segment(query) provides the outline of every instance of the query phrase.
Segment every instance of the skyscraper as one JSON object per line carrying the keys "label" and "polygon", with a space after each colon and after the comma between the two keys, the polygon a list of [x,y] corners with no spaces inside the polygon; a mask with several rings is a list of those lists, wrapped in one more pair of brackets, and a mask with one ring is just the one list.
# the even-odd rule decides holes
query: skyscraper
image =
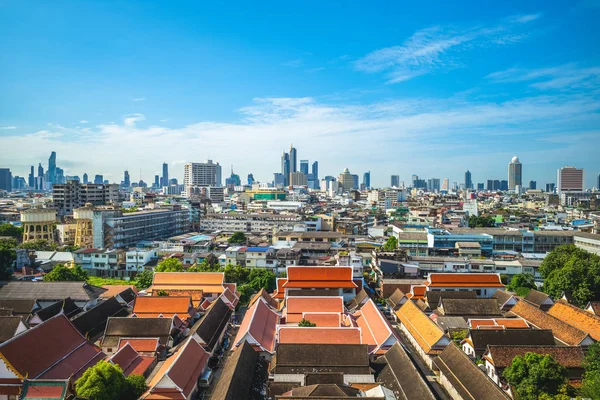
{"label": "skyscraper", "polygon": [[48,177],[48,182],[51,184],[57,183],[56,180],[56,152],[52,151],[48,161],[48,171],[47,169]]}
{"label": "skyscraper", "polygon": [[169,180],[168,165],[167,163],[163,163],[162,170],[162,185],[160,186],[169,186]]}
{"label": "skyscraper", "polygon": [[160,178],[158,174],[156,176],[155,174],[154,185],[152,185],[156,188],[160,187]]}
{"label": "skyscraper", "polygon": [[349,192],[354,186],[354,180],[353,176],[348,169],[349,168],[345,168],[338,178],[340,186],[341,186],[344,192]]}
{"label": "skyscraper", "polygon": [[511,161],[508,165],[508,190],[514,190],[517,185],[522,187],[522,165],[517,156],[514,156]]}
{"label": "skyscraper", "polygon": [[123,186],[125,187],[129,187],[131,186],[130,175],[128,171],[126,169],[124,172],[124,177]]}
{"label": "skyscraper", "polygon": [[0,168],[0,190],[4,190],[8,192],[12,191],[12,183],[13,179],[12,174],[9,168]]}
{"label": "skyscraper", "polygon": [[532,180],[532,181],[529,182],[529,189],[532,190],[536,190],[537,186],[537,182]]}
{"label": "skyscraper", "polygon": [[41,164],[42,163],[39,163],[38,168],[38,174],[36,186],[36,189],[42,191],[40,190],[44,190],[44,169]]}
{"label": "skyscraper", "polygon": [[284,181],[283,185],[286,186],[290,185],[289,184],[289,176],[291,171],[290,160],[290,154],[285,152],[283,152],[281,160],[281,173],[283,176]]}
{"label": "skyscraper", "polygon": [[399,175],[391,175],[391,187],[399,187],[400,185]]}
{"label": "skyscraper", "polygon": [[290,163],[290,173],[293,172],[297,172],[297,152],[295,148],[294,148],[292,144],[290,147],[289,159]]}
{"label": "skyscraper", "polygon": [[309,161],[307,160],[300,160],[300,172],[308,176],[309,172]]}
{"label": "skyscraper", "polygon": [[88,175],[89,174],[85,173],[83,175],[83,182],[84,184],[88,184],[89,182]]}
{"label": "skyscraper", "polygon": [[465,189],[473,189],[473,186],[471,174],[469,170],[468,169],[465,173]]}
{"label": "skyscraper", "polygon": [[31,166],[30,171],[30,173],[28,179],[28,185],[30,189],[34,189],[35,187],[35,181],[34,166]]}
{"label": "skyscraper", "polygon": [[547,193],[553,193],[555,189],[555,184],[553,183],[546,183],[546,187],[545,188]]}
{"label": "skyscraper", "polygon": [[572,166],[566,166],[559,169],[557,173],[557,183],[556,188],[559,195],[563,192],[567,192],[569,191],[576,192],[580,192],[584,190],[584,170],[576,168]]}
{"label": "skyscraper", "polygon": [[94,178],[94,184],[103,184],[104,182],[103,175],[99,174],[96,174]]}
{"label": "skyscraper", "polygon": [[247,179],[248,185],[252,185],[255,181],[252,173],[250,173],[249,175],[248,173]]}
{"label": "skyscraper", "polygon": [[311,170],[313,180],[317,182],[319,181],[318,165],[318,161],[314,161],[312,164],[312,172]]}
{"label": "skyscraper", "polygon": [[442,180],[441,191],[446,192],[450,191],[449,190],[449,178],[445,178]]}
{"label": "skyscraper", "polygon": [[367,190],[371,188],[370,181],[370,171],[368,171],[363,174],[363,183],[365,187]]}
{"label": "skyscraper", "polygon": [[596,189],[599,190],[600,190],[600,173],[597,178],[597,184]]}
{"label": "skyscraper", "polygon": [[219,162],[215,163],[211,160],[207,160],[207,163],[186,163],[184,166],[184,188],[189,197],[192,187],[205,187],[209,186],[218,187],[222,187],[222,171]]}
{"label": "skyscraper", "polygon": [[353,179],[353,189],[357,190],[359,187],[359,176],[356,174],[354,174],[352,175]]}

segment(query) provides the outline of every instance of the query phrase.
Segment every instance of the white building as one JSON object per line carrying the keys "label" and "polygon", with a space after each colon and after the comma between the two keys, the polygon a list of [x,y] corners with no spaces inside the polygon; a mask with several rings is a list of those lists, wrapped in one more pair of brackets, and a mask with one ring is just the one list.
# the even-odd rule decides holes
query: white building
{"label": "white building", "polygon": [[185,194],[189,197],[193,187],[202,187],[213,186],[218,187],[222,186],[222,175],[220,163],[215,163],[211,160],[207,160],[207,163],[186,163],[184,167],[184,180]]}

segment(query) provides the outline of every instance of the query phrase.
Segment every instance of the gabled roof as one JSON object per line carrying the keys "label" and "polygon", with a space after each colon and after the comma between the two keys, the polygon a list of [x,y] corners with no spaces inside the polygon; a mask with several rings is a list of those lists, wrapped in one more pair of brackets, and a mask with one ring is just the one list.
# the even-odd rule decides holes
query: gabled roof
{"label": "gabled roof", "polygon": [[261,288],[258,293],[253,296],[248,305],[248,307],[250,307],[257,301],[261,298],[262,298],[266,301],[269,306],[275,309],[278,309],[279,303],[278,305],[277,301],[272,298],[264,288]]}
{"label": "gabled roof", "polygon": [[366,302],[360,310],[353,314],[353,316],[361,329],[363,337],[363,342],[369,345],[370,352],[375,352],[381,348],[386,343],[391,346],[397,340],[389,323],[378,309],[373,301],[371,299]]}
{"label": "gabled roof", "polygon": [[283,344],[362,344],[361,333],[361,328],[343,327],[306,327],[280,326],[278,330],[278,343]]}
{"label": "gabled roof", "polygon": [[346,306],[349,310],[353,310],[357,308],[360,308],[369,298],[368,294],[367,293],[363,287],[352,300],[348,302]]}
{"label": "gabled roof", "polygon": [[134,285],[106,285],[101,288],[108,290],[101,294],[99,298],[108,298],[119,295],[127,304],[131,303],[137,295],[138,291]]}
{"label": "gabled roof", "polygon": [[77,316],[72,322],[76,329],[83,335],[91,339],[93,339],[105,330],[107,322],[110,317],[124,317],[129,315],[129,310],[118,302],[115,297],[113,297],[101,302],[93,308],[88,311]]}
{"label": "gabled roof", "polygon": [[352,281],[353,271],[352,267],[310,267],[290,266],[287,270],[287,282],[283,283],[283,288],[320,288],[355,288],[358,286]]}
{"label": "gabled roof", "polygon": [[302,314],[302,318],[316,324],[316,326],[321,327],[341,327],[343,319],[343,314],[334,312],[334,313],[305,312]]}
{"label": "gabled roof", "polygon": [[502,316],[497,299],[491,298],[483,299],[463,299],[441,298],[437,309],[447,316]]}
{"label": "gabled roof", "polygon": [[213,400],[236,400],[246,398],[251,389],[258,359],[258,353],[253,350],[251,345],[244,341],[242,345],[228,358],[223,368],[220,378],[216,383],[211,398]]}
{"label": "gabled roof", "polygon": [[595,340],[600,340],[600,317],[594,315],[579,308],[562,301],[558,301],[548,310],[548,314],[590,335]]}
{"label": "gabled roof", "polygon": [[442,350],[445,345],[442,340],[445,336],[443,330],[421,311],[412,301],[407,301],[396,313],[398,318],[426,354],[435,354]]}
{"label": "gabled roof", "polygon": [[551,330],[531,329],[509,329],[505,330],[491,329],[470,329],[466,341],[472,345],[476,351],[483,351],[489,345],[542,345],[551,346],[555,344],[554,338]]}
{"label": "gabled roof", "polygon": [[395,343],[384,355],[377,359],[375,365],[382,365],[381,371],[376,374],[376,381],[392,391],[398,400],[432,400],[436,398],[433,394],[420,374],[416,369],[413,363],[399,343]]}
{"label": "gabled roof", "polygon": [[[203,372],[206,368],[210,354],[204,350],[200,344],[192,337],[189,337],[184,345],[179,348],[172,356],[167,359],[152,378],[148,384],[149,388],[147,393],[160,395],[167,399],[178,398],[172,396],[181,396],[185,399],[189,398]],[[175,387],[171,388],[164,387],[170,384],[170,380]],[[160,384],[163,380],[167,380],[164,384]]]}
{"label": "gabled roof", "polygon": [[196,334],[207,347],[212,350],[217,343],[219,337],[228,324],[232,311],[226,303],[219,296],[211,305],[209,309],[202,319],[194,324],[190,331],[190,335]]}
{"label": "gabled roof", "polygon": [[75,301],[88,301],[97,297],[106,290],[86,283],[87,282],[40,282],[18,281],[11,281],[0,289],[0,299],[43,300],[60,300],[69,297]]}
{"label": "gabled roof", "polygon": [[50,400],[54,399],[59,400],[65,399],[67,395],[69,381],[66,379],[64,380],[26,380],[24,383],[20,399],[25,400]]}
{"label": "gabled roof", "polygon": [[499,274],[487,273],[430,273],[427,280],[424,284],[430,287],[489,287],[504,288],[504,286],[501,282]]}
{"label": "gabled roof", "polygon": [[138,317],[159,317],[157,316],[170,317],[176,315],[184,319],[189,317],[189,312],[192,307],[191,298],[183,296],[179,297],[171,296],[140,296],[135,299],[135,302],[133,308],[133,314]]}
{"label": "gabled roof", "polygon": [[275,291],[272,295],[272,298],[278,300],[283,300],[285,297],[285,291],[284,286],[287,282],[287,278],[277,278],[276,281],[277,287]]}
{"label": "gabled roof", "polygon": [[118,350],[128,344],[138,353],[143,353],[156,352],[160,345],[159,338],[130,338],[124,337],[119,339],[118,346]]}
{"label": "gabled roof", "polygon": [[420,300],[424,299],[425,294],[428,288],[424,285],[412,285],[409,293],[407,293],[407,298],[416,300]]}
{"label": "gabled roof", "polygon": [[308,372],[343,372],[347,374],[370,374],[368,347],[366,344],[278,344],[275,357],[271,364],[272,370],[275,374],[302,374]]}
{"label": "gabled roof", "polygon": [[0,299],[0,309],[6,309],[11,310],[12,315],[19,316],[29,316],[38,306],[36,300],[28,299],[23,300],[15,299]]}
{"label": "gabled roof", "polygon": [[231,307],[229,308],[235,309],[235,308],[239,302],[239,297],[227,287],[226,287],[221,296],[226,303]]}
{"label": "gabled roof", "polygon": [[158,290],[192,290],[201,291],[205,293],[221,293],[225,290],[224,281],[224,272],[154,272],[153,283],[150,289],[151,291]]}
{"label": "gabled roof", "polygon": [[429,306],[432,310],[438,307],[440,299],[444,298],[447,299],[473,299],[477,298],[476,292],[472,290],[467,291],[426,291],[424,295],[424,300]]}
{"label": "gabled roof", "polygon": [[344,303],[342,297],[304,297],[288,296],[286,300],[286,307],[285,311],[286,319],[286,323],[298,323],[303,317],[303,313],[307,312],[324,313],[342,313],[344,310]]}
{"label": "gabled roof", "polygon": [[17,316],[2,316],[0,319],[0,343],[4,342],[10,339],[15,336],[17,330],[22,322],[21,317]]}
{"label": "gabled roof", "polygon": [[159,338],[161,345],[166,345],[168,341],[172,328],[173,322],[171,318],[135,318],[113,317],[108,319],[103,340],[102,341],[102,347],[117,347],[119,343],[119,338]]}
{"label": "gabled roof", "polygon": [[504,290],[497,290],[492,297],[498,299],[499,302],[501,306],[503,306],[511,300],[516,302],[516,298],[515,298],[514,294],[507,292]]}
{"label": "gabled roof", "polygon": [[581,368],[584,361],[584,353],[582,347],[566,346],[546,346],[542,345],[526,346],[515,346],[489,345],[484,357],[487,359],[497,368],[504,368],[509,367],[515,356],[522,356],[529,352],[540,354],[549,354],[561,365],[566,368]]}
{"label": "gabled roof", "polygon": [[141,375],[145,376],[149,369],[157,359],[153,356],[143,356],[137,353],[137,352],[128,342],[122,347],[120,347],[118,351],[109,359],[110,362],[121,367],[125,376],[134,375]]}
{"label": "gabled roof", "polygon": [[551,329],[555,338],[568,345],[576,346],[583,342],[588,336],[588,334],[576,328],[524,301],[519,301],[511,310],[512,313],[526,320],[531,324],[540,329]]}
{"label": "gabled roof", "polygon": [[540,307],[545,303],[552,304],[553,302],[549,295],[545,293],[538,291],[534,289],[531,289],[525,297],[524,300],[525,300],[538,307]]}
{"label": "gabled roof", "polygon": [[[337,384],[314,384],[312,385],[302,386],[293,388],[282,396],[277,398],[283,399],[288,398],[295,400],[315,398],[316,399],[336,399],[355,398],[360,396],[362,391],[359,389],[349,386]],[[365,399],[373,399],[370,396]]]}
{"label": "gabled roof", "polygon": [[489,319],[469,319],[468,322],[470,329],[508,329],[529,328],[529,326],[525,320],[520,318],[493,318]]}
{"label": "gabled roof", "polygon": [[95,364],[106,356],[97,347],[90,343],[81,335],[64,315],[59,314],[11,339],[0,345],[0,355],[7,363],[10,369],[22,379],[26,376],[30,379],[40,378],[57,379],[67,379],[73,375],[84,372],[85,368]]}
{"label": "gabled roof", "polygon": [[234,344],[235,347],[240,346],[245,340],[254,345],[258,345],[262,350],[270,353],[274,353],[276,330],[279,319],[279,315],[271,309],[263,298],[259,298],[246,312],[235,339]]}
{"label": "gabled roof", "polygon": [[41,309],[34,314],[42,322],[60,313],[65,314],[69,319],[82,312],[82,309],[78,307],[75,303],[71,298],[68,297],[63,300],[58,301],[55,303],[45,308]]}
{"label": "gabled roof", "polygon": [[510,399],[463,351],[458,348],[456,344],[450,343],[438,357],[434,359],[434,363],[452,386],[462,398],[467,399],[505,400]]}

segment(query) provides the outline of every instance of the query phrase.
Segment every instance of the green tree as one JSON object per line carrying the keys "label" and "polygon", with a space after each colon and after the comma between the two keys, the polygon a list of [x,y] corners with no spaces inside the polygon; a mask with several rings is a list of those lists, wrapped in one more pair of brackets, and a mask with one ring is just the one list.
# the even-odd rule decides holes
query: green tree
{"label": "green tree", "polygon": [[237,287],[237,290],[240,294],[240,303],[243,304],[247,304],[251,298],[251,297],[255,292],[255,290],[248,284],[242,284]]}
{"label": "green tree", "polygon": [[8,280],[12,277],[10,271],[13,267],[13,263],[16,259],[16,249],[18,244],[16,239],[12,238],[7,238],[5,239],[0,239],[0,280]]}
{"label": "green tree", "polygon": [[138,290],[142,290],[147,288],[151,286],[153,281],[153,272],[149,270],[145,270],[136,275],[135,284],[135,285]]}
{"label": "green tree", "polygon": [[593,371],[600,372],[600,342],[596,342],[586,348],[585,360],[583,366],[587,373]]}
{"label": "green tree", "polygon": [[515,292],[520,296],[526,296],[529,291],[536,288],[536,285],[534,281],[534,276],[530,274],[522,273],[524,274],[518,274],[513,277],[510,282],[505,289]]}
{"label": "green tree", "polygon": [[528,400],[536,400],[545,396],[555,396],[560,394],[563,387],[566,383],[566,371],[564,367],[559,364],[549,355],[545,355],[529,352],[522,356],[516,356],[508,367],[504,370],[503,375],[509,383],[515,387],[519,399]]}
{"label": "green tree", "polygon": [[225,281],[231,283],[236,283],[239,285],[243,284],[248,283],[248,277],[250,273],[250,270],[239,265],[234,266],[229,263],[223,270],[225,277]]}
{"label": "green tree", "polygon": [[82,397],[91,400],[109,400],[122,399],[128,388],[127,382],[120,367],[103,360],[94,366],[87,369],[83,375],[76,381],[76,393],[78,397]]}
{"label": "green tree", "polygon": [[0,225],[0,237],[10,237],[15,239],[19,241],[22,240],[23,234],[23,228],[21,227],[17,227],[11,224],[4,224]]}
{"label": "green tree", "polygon": [[398,242],[397,238],[391,235],[383,246],[383,250],[386,251],[393,251],[397,248]]}
{"label": "green tree", "polygon": [[148,387],[145,380],[144,376],[140,375],[131,375],[126,378],[127,387],[122,398],[124,400],[135,399],[139,399],[143,393],[147,390]]}
{"label": "green tree", "polygon": [[452,340],[458,343],[459,343],[467,337],[469,332],[468,329],[457,329],[459,330],[454,330],[451,332],[451,336]]}
{"label": "green tree", "polygon": [[481,227],[495,227],[495,220],[493,217],[489,216],[479,216],[471,215],[473,216],[469,216],[468,223],[468,224],[470,228]]}
{"label": "green tree", "polygon": [[55,242],[43,239],[35,240],[22,243],[18,246],[21,249],[25,249],[39,251],[53,251],[57,250],[57,246]]}
{"label": "green tree", "polygon": [[156,295],[159,296],[163,297],[165,296],[169,296],[169,293],[166,291],[161,289],[156,292]]}
{"label": "green tree", "polygon": [[574,299],[578,304],[583,305],[592,298],[594,292],[600,291],[600,256],[588,252],[573,245],[566,245],[558,247],[548,254],[540,266],[539,270],[542,276],[545,280],[543,290],[552,297],[557,298],[565,291],[571,291]]}
{"label": "green tree", "polygon": [[174,258],[170,257],[172,258],[167,258],[162,261],[158,264],[156,268],[156,272],[182,272],[183,270],[183,264],[176,258]]}
{"label": "green tree", "polygon": [[74,252],[82,248],[80,246],[72,245],[65,245],[60,248],[60,251],[65,252]]}
{"label": "green tree", "polygon": [[80,265],[76,265],[71,268],[61,264],[57,264],[48,274],[46,274],[43,279],[47,282],[60,281],[85,281],[88,279],[88,275],[86,271]]}
{"label": "green tree", "polygon": [[581,393],[584,397],[593,399],[594,400],[600,400],[600,342],[595,342],[587,348],[583,365],[585,370],[584,377],[582,384]]}
{"label": "green tree", "polygon": [[262,288],[270,292],[272,292],[276,287],[276,277],[274,273],[269,269],[265,268],[252,268],[249,273],[248,278],[250,286],[257,291]]}
{"label": "green tree", "polygon": [[238,244],[245,243],[247,239],[245,234],[242,232],[236,232],[228,239],[228,243],[233,244]]}
{"label": "green tree", "polygon": [[317,326],[316,323],[314,323],[310,321],[303,318],[298,324],[299,327],[315,327]]}

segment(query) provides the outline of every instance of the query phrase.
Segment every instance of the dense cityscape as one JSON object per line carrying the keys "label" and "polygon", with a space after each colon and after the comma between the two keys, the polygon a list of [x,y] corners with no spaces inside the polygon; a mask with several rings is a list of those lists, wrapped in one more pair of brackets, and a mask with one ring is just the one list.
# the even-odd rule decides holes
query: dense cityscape
{"label": "dense cityscape", "polygon": [[0,400],[600,400],[600,63],[598,48],[600,5],[597,0],[506,2],[484,3],[471,0],[419,2],[204,2],[32,0],[0,3],[0,155]]}

